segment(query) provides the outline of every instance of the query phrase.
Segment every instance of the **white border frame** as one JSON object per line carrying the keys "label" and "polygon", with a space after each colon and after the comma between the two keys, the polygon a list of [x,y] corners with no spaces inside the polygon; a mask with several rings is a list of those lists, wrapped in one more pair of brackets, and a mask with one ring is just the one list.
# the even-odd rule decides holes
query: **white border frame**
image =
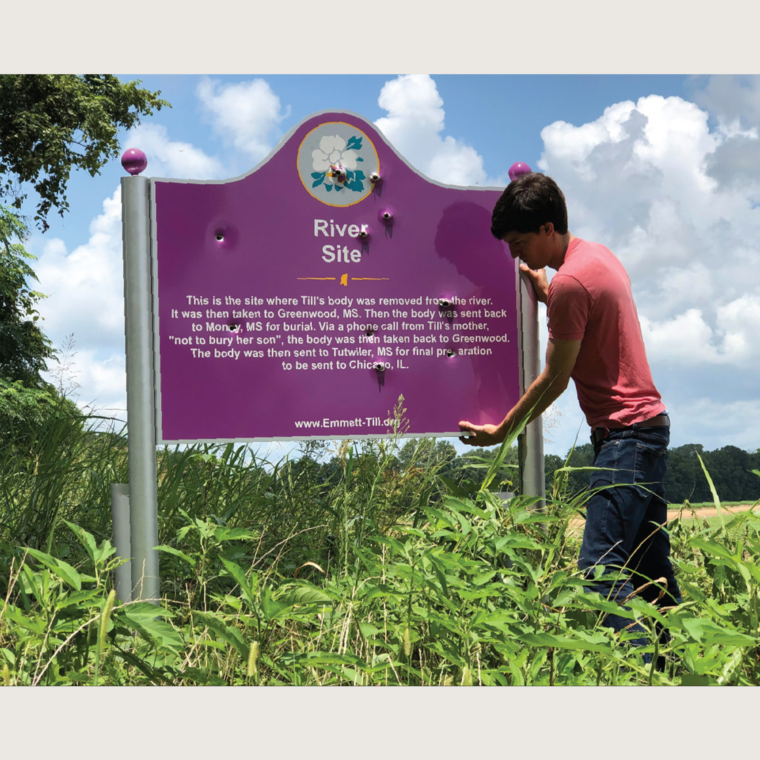
{"label": "white border frame", "polygon": [[[416,168],[396,150],[378,127],[364,117],[351,111],[329,109],[308,115],[288,131],[269,154],[250,170],[236,177],[220,180],[200,180],[159,178],[151,177],[149,181],[150,239],[153,341],[153,363],[156,443],[160,445],[235,443],[293,442],[317,440],[355,440],[393,437],[393,433],[362,435],[299,436],[289,437],[195,439],[165,440],[162,435],[161,368],[159,329],[157,218],[155,182],[168,183],[212,185],[223,185],[243,180],[268,163],[284,146],[302,125],[317,117],[325,115],[346,115],[365,123],[374,130],[390,150],[413,172],[429,183],[443,188],[470,191],[504,191],[499,187],[461,186],[442,183],[428,177]],[[519,377],[519,388],[521,396],[526,388],[524,374],[525,367],[524,356],[525,347],[530,351],[530,331],[526,332],[523,316],[523,298],[520,286],[521,278],[518,263],[515,259],[517,298],[516,326],[518,335]],[[407,433],[398,435],[403,438],[420,438],[424,437],[447,438],[459,437],[459,433],[446,432]],[[536,329],[535,336],[535,348],[531,355],[538,356],[538,334]]]}

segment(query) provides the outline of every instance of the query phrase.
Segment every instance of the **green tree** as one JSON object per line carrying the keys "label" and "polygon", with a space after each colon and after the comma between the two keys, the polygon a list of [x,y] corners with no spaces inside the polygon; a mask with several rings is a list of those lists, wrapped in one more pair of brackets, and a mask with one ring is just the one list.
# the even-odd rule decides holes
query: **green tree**
{"label": "green tree", "polygon": [[698,459],[697,452],[705,461],[706,453],[702,444],[686,444],[679,447],[671,447],[669,451],[668,462],[665,480],[665,489],[666,499],[672,504],[681,504],[687,500],[693,503],[698,503],[711,500],[711,493]]}
{"label": "green tree", "polygon": [[738,447],[729,445],[706,453],[704,459],[705,465],[710,473],[718,494],[726,501],[740,501],[745,500],[755,502],[760,496],[760,481],[752,471],[757,468],[758,457]]}
{"label": "green tree", "polygon": [[[119,155],[118,131],[135,126],[142,115],[148,115],[168,104],[155,93],[139,88],[139,82],[122,83],[115,75],[0,75],[0,197],[12,197],[15,209],[21,209],[30,185],[38,196],[34,220],[43,231],[48,227],[45,217],[53,207],[62,214],[68,209],[66,186],[73,168],[86,170],[93,177],[107,161]],[[0,447],[10,445],[28,450],[29,439],[43,431],[52,411],[78,414],[74,403],[61,397],[39,374],[56,355],[49,340],[41,330],[36,305],[42,295],[28,286],[36,277],[29,262],[35,260],[22,245],[28,234],[27,226],[17,213],[0,204]]]}
{"label": "green tree", "polygon": [[[499,447],[473,450],[453,459],[449,467],[450,477],[460,485],[470,488],[478,487],[482,484],[489,465],[499,452]],[[515,444],[508,449],[503,463],[491,485],[491,490],[515,492],[519,490],[519,479],[518,446]]]}
{"label": "green tree", "polygon": [[[576,446],[572,451],[572,453],[568,452],[567,461],[567,465],[571,467],[592,467],[594,459],[594,451],[592,443]],[[573,472],[569,473],[567,487],[568,494],[572,495],[576,494],[590,486],[591,472],[587,470],[583,471]]]}
{"label": "green tree", "polygon": [[0,196],[12,195],[14,208],[20,208],[26,196],[24,185],[31,184],[38,197],[35,220],[43,231],[48,227],[46,217],[51,208],[56,208],[61,215],[69,208],[66,196],[66,187],[72,168],[84,169],[92,176],[98,174],[105,163],[119,154],[118,131],[136,126],[142,115],[148,115],[170,104],[158,98],[159,93],[141,89],[138,81],[123,83],[113,75],[0,75]]}
{"label": "green tree", "polygon": [[41,330],[36,304],[43,295],[29,288],[28,282],[37,278],[28,262],[35,258],[23,248],[28,231],[20,218],[0,204],[0,435],[2,439],[0,445],[18,440],[20,433],[33,431],[42,426],[53,410],[65,407],[72,411],[75,406],[60,399],[53,387],[42,379],[40,372],[46,369],[46,361],[55,357],[51,343]]}
{"label": "green tree", "polygon": [[27,229],[21,219],[0,204],[0,375],[9,382],[19,382],[28,387],[40,387],[43,383],[38,372],[46,369],[46,360],[55,356],[51,344],[39,327],[39,315],[35,306],[43,295],[29,288],[27,280],[37,280],[36,275],[28,262],[36,258],[25,250],[23,243],[27,236]]}
{"label": "green tree", "polygon": [[554,475],[557,469],[559,469],[565,466],[565,460],[554,454],[544,454],[545,485],[546,493],[551,494],[554,482]]}

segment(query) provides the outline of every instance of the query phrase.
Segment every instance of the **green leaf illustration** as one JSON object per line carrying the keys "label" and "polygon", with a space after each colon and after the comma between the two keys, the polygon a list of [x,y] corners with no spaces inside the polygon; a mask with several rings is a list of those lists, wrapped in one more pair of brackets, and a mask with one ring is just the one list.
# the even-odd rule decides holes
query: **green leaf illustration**
{"label": "green leaf illustration", "polygon": [[324,172],[323,174],[319,175],[318,174],[319,178],[315,180],[312,184],[312,188],[314,188],[320,185],[324,182],[325,176]]}

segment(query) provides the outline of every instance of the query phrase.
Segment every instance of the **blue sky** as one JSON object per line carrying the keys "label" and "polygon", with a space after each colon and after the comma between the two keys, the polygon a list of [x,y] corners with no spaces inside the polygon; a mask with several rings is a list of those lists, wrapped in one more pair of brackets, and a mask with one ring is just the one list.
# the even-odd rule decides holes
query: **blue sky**
{"label": "blue sky", "polygon": [[[375,122],[408,161],[433,178],[454,184],[505,185],[508,166],[520,160],[555,177],[567,195],[572,233],[606,244],[621,258],[631,277],[654,377],[673,418],[673,445],[698,442],[710,448],[731,444],[754,451],[759,446],[760,404],[755,396],[760,372],[760,340],[753,327],[760,322],[760,149],[760,80],[749,77],[622,76],[466,75],[390,75],[140,76],[144,86],[160,92],[174,106],[156,114],[123,139],[122,147],[141,147],[149,157],[148,175],[192,178],[224,178],[246,172],[267,154],[288,130],[313,112],[333,108],[351,110]],[[112,409],[124,407],[119,180],[125,173],[116,159],[96,179],[80,173],[72,176],[68,192],[71,211],[63,218],[52,216],[47,234],[34,233],[27,247],[38,257],[39,289],[50,295],[41,306],[47,332],[58,347],[67,335],[74,333],[79,402]],[[548,416],[546,451],[564,455],[580,430],[581,443],[587,434],[572,385]],[[542,352],[547,336],[542,326]]]}

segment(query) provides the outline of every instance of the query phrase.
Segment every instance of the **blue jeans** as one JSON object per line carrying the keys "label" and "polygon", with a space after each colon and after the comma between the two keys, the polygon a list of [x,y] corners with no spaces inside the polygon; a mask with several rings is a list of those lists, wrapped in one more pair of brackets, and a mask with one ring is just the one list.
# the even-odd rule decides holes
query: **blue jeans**
{"label": "blue jeans", "polygon": [[[589,579],[593,578],[595,565],[605,566],[604,575],[589,587],[606,598],[621,602],[645,583],[665,577],[668,591],[656,602],[663,584],[651,585],[639,592],[639,597],[662,606],[679,605],[681,597],[670,560],[670,540],[662,525],[667,521],[667,505],[664,499],[664,480],[670,436],[668,427],[633,427],[609,431],[609,437],[595,444],[594,466],[608,469],[591,472],[592,497],[588,503],[585,530],[578,564]],[[609,613],[603,623],[617,631],[627,628],[629,632],[644,632],[644,628],[632,620]],[[636,646],[643,646],[649,642],[642,636],[630,642]]]}

